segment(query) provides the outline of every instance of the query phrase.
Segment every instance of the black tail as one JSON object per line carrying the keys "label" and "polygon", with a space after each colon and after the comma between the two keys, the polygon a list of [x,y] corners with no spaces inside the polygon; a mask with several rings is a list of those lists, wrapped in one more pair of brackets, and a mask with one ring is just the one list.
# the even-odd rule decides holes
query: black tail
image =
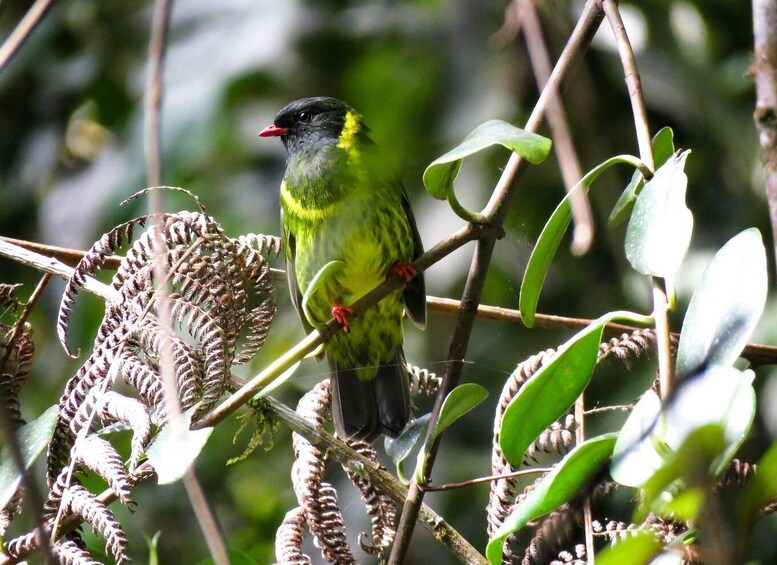
{"label": "black tail", "polygon": [[342,369],[330,360],[331,378],[332,413],[336,431],[341,438],[351,438],[360,439],[370,442],[382,434],[396,438],[402,431],[407,423],[410,413],[409,386],[402,349],[398,348],[394,362],[380,366],[375,377],[368,381],[360,380],[355,369]]}

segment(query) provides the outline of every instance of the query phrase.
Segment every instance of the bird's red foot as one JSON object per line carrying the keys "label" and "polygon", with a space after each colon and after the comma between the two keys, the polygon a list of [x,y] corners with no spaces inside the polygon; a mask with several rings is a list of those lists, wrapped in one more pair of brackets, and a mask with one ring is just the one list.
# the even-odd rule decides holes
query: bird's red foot
{"label": "bird's red foot", "polygon": [[348,333],[350,328],[349,327],[349,323],[348,316],[352,315],[353,311],[351,308],[337,304],[338,303],[333,303],[331,314],[338,324],[342,327],[344,332]]}
{"label": "bird's red foot", "polygon": [[418,273],[412,265],[399,261],[393,264],[389,270],[388,275],[391,276],[395,276],[402,279],[407,283],[417,276]]}

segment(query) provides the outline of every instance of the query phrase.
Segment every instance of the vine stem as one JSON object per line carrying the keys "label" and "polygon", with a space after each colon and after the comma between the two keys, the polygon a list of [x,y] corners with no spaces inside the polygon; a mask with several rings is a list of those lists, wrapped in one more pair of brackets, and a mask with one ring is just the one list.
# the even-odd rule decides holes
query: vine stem
{"label": "vine stem", "polygon": [[0,71],[1,73],[26,41],[37,26],[54,3],[54,0],[37,0],[25,14],[0,48]]}
{"label": "vine stem", "polygon": [[[613,31],[622,65],[630,99],[638,145],[641,159],[651,171],[656,171],[649,127],[640,78],[636,64],[632,47],[616,1],[612,0],[603,0],[603,7],[609,23]],[[658,364],[660,396],[664,399],[669,398],[674,381],[668,313],[670,308],[666,282],[663,278],[653,277],[651,284],[657,335]]]}
{"label": "vine stem", "polygon": [[[511,201],[516,192],[512,187],[515,180],[525,168],[525,163],[518,154],[513,152],[483,212],[489,223],[494,229],[479,239],[470,267],[440,387],[425,435],[425,442],[431,442],[432,446],[424,462],[422,476],[430,478],[441,436],[433,438],[434,430],[444,399],[459,382],[473,324],[496,240]],[[538,128],[550,100],[557,95],[559,84],[568,71],[573,60],[586,49],[603,18],[600,0],[589,0],[527,122],[526,129],[533,132]],[[389,565],[398,565],[404,562],[424,495],[423,491],[413,474],[403,508],[394,543],[388,561]]]}

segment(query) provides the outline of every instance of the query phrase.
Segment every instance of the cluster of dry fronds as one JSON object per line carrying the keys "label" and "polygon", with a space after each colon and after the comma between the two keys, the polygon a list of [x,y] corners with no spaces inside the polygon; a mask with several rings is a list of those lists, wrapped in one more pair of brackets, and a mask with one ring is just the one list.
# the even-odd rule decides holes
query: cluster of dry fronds
{"label": "cluster of dry fronds", "polygon": [[[103,500],[82,486],[78,476],[90,471],[102,477],[122,504],[131,505],[130,487],[151,473],[151,467],[140,462],[152,436],[169,422],[172,402],[178,403],[174,413],[196,406],[195,417],[215,405],[228,386],[231,366],[248,361],[265,341],[276,308],[270,269],[261,253],[278,251],[278,239],[263,236],[227,237],[216,222],[205,213],[182,212],[140,218],[121,224],[103,236],[81,260],[66,287],[58,320],[58,334],[67,351],[67,331],[78,290],[101,268],[107,257],[132,241],[135,228],[151,222],[151,227],[135,240],[112,279],[111,287],[116,293],[115,300],[108,302],[91,354],[67,384],[59,402],[56,426],[48,450],[47,473],[49,487],[43,513],[46,526],[6,542],[5,549],[10,556],[22,556],[43,542],[43,535],[53,540],[51,550],[64,563],[94,563],[73,525],[84,521],[106,540],[106,548],[117,563],[127,562],[125,532]],[[21,423],[18,408],[18,392],[27,377],[32,348],[28,333],[23,333],[7,350],[11,362],[0,380],[6,402],[17,426]],[[109,429],[132,429],[131,454],[126,462],[101,432]],[[167,356],[173,369],[177,398],[166,397],[164,364]],[[163,323],[158,316],[163,300],[169,313],[169,323]],[[1,297],[3,304],[14,304],[6,286]]]}

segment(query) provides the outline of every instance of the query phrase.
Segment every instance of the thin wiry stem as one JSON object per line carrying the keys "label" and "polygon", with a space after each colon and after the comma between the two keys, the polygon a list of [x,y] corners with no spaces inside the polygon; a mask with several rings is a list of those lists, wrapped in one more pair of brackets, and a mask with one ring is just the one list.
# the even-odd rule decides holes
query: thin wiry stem
{"label": "thin wiry stem", "polygon": [[529,468],[507,473],[482,477],[454,483],[449,483],[441,485],[419,485],[422,490],[426,492],[436,492],[463,488],[492,481],[519,477],[532,474],[542,474],[551,472],[553,468]]}
{"label": "thin wiry stem", "polygon": [[[604,0],[603,7],[609,23],[614,33],[630,99],[641,160],[654,172],[655,166],[649,127],[640,79],[630,41],[615,0]],[[660,394],[662,398],[668,398],[671,392],[673,380],[673,366],[671,358],[671,342],[668,317],[669,303],[665,279],[654,277],[652,281],[652,292],[656,324]]]}
{"label": "thin wiry stem", "polygon": [[[551,132],[551,137],[566,190],[570,192],[578,183],[582,176],[582,171],[572,138],[559,92],[550,97],[547,112],[547,119]],[[535,4],[532,0],[514,0],[513,5],[517,24],[523,30],[532,69],[539,89],[543,89],[549,80],[552,70],[552,62],[548,47],[543,35],[542,28]],[[574,255],[584,255],[590,248],[594,232],[592,211],[586,193],[582,191],[574,191],[570,200],[573,224],[571,249]]]}
{"label": "thin wiry stem", "polygon": [[16,27],[0,47],[0,72],[2,72],[21,47],[26,41],[45,15],[54,2],[54,0],[37,0],[25,14]]}
{"label": "thin wiry stem", "polygon": [[[469,271],[442,381],[425,435],[426,441],[431,441],[444,399],[459,381],[472,327],[474,321],[497,235],[516,191],[512,188],[514,180],[525,167],[525,162],[518,154],[512,153],[483,213],[494,229],[481,237],[478,242]],[[571,61],[586,49],[603,18],[600,0],[589,0],[585,9],[536,104],[526,126],[528,131],[536,131],[551,98],[557,95],[559,84],[569,69]],[[411,480],[389,560],[389,565],[397,565],[404,562],[423,498],[423,492],[413,476]],[[422,476],[429,478],[441,436],[436,437],[425,461]]]}
{"label": "thin wiry stem", "polygon": [[[162,185],[162,162],[160,141],[163,69],[172,9],[172,0],[155,0],[149,49],[149,68],[144,99],[144,148],[149,186]],[[155,290],[158,319],[163,338],[160,349],[160,370],[162,378],[162,388],[169,420],[168,425],[180,428],[184,426],[177,390],[172,344],[173,322],[167,284],[168,274],[165,258],[168,251],[160,228],[153,239],[155,280],[162,281]],[[198,523],[216,565],[229,565],[225,543],[216,524],[216,520],[192,468],[184,473],[183,482]],[[162,190],[154,190],[149,193],[150,214],[160,218],[162,211]]]}

